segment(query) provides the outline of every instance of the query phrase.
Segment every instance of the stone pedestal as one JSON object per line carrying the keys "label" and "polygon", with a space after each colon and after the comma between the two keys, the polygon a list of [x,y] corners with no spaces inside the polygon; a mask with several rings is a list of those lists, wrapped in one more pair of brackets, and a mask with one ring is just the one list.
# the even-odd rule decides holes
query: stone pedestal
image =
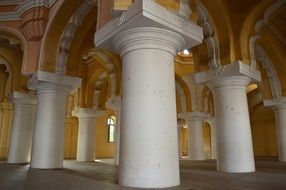
{"label": "stone pedestal", "polygon": [[223,66],[220,71],[208,71],[204,73],[199,73],[195,76],[198,83],[206,82],[212,91],[214,100],[216,130],[217,154],[217,167],[218,171],[238,173],[241,172],[254,172],[255,170],[252,140],[250,124],[246,91],[248,85],[251,81],[260,81],[260,73],[256,70],[249,66],[238,61],[231,64]]}
{"label": "stone pedestal", "polygon": [[37,105],[35,126],[33,140],[31,166],[29,167],[42,169],[63,168],[64,137],[64,131],[67,96],[74,89],[80,86],[81,80],[75,77],[61,76],[51,73],[43,72],[39,71],[33,75],[29,82],[28,86],[32,89],[36,89],[37,95]]}
{"label": "stone pedestal", "polygon": [[176,112],[174,65],[174,58],[178,52],[186,48],[192,47],[201,43],[202,38],[202,31],[200,27],[176,14],[170,12],[165,8],[150,0],[138,0],[130,6],[128,10],[122,14],[120,18],[115,18],[95,33],[95,45],[99,48],[112,50],[119,53],[122,59],[122,88],[121,127],[120,151],[119,184],[125,186],[149,188],[161,188],[179,185],[180,181],[179,176],[178,147]]}
{"label": "stone pedestal", "polygon": [[13,92],[11,96],[11,100],[13,104],[14,110],[11,136],[8,156],[7,163],[26,163],[30,162],[33,133],[35,119],[36,105],[36,101],[35,97],[29,96],[29,95],[17,92]]}
{"label": "stone pedestal", "polygon": [[95,142],[96,122],[96,118],[102,115],[106,112],[97,110],[82,108],[78,110],[73,112],[72,115],[77,116],[79,121],[78,139],[77,150],[77,155],[76,160],[79,161],[94,161],[95,157]]}
{"label": "stone pedestal", "polygon": [[264,105],[271,108],[274,111],[276,126],[277,141],[279,156],[279,161],[284,162],[286,162],[286,98],[284,97],[280,97],[282,98],[278,98],[270,100],[264,100]]}

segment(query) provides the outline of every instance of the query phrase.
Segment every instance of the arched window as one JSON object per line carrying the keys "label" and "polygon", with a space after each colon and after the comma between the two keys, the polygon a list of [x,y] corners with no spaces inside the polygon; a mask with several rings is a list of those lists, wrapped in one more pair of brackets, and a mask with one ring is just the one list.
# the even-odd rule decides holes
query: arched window
{"label": "arched window", "polygon": [[107,120],[108,134],[108,142],[112,142],[110,143],[114,142],[115,132],[115,116],[110,116],[110,118],[109,116]]}

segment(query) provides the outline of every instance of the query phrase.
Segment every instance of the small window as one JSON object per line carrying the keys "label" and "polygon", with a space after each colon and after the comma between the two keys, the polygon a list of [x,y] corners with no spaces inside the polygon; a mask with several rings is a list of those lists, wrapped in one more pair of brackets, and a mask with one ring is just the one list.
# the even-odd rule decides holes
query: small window
{"label": "small window", "polygon": [[114,142],[115,132],[115,118],[114,116],[110,116],[107,120],[108,134],[108,142],[112,143]]}

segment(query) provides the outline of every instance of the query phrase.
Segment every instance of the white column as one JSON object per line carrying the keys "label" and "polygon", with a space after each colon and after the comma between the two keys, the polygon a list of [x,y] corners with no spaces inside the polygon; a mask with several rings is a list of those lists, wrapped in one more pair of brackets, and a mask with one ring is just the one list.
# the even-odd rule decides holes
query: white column
{"label": "white column", "polygon": [[213,117],[208,117],[210,118],[206,118],[205,120],[208,124],[209,122],[211,133],[211,159],[215,159],[217,158],[216,145],[216,131],[215,118]]}
{"label": "white column", "polygon": [[120,155],[120,133],[121,123],[120,125],[121,119],[121,113],[120,109],[116,110],[115,111],[116,115],[116,119],[115,136],[115,152],[114,163],[115,165],[119,165]]}
{"label": "white column", "polygon": [[179,158],[182,158],[182,146],[181,142],[182,144],[181,139],[181,124],[178,123],[177,127],[178,137],[178,150]]}
{"label": "white column", "polygon": [[95,143],[96,123],[96,118],[106,112],[97,110],[82,108],[81,108],[77,111],[73,112],[73,115],[78,117],[79,123],[78,138],[77,151],[77,155],[76,160],[79,161],[94,161],[95,157]]}
{"label": "white column", "polygon": [[251,79],[249,77],[239,76],[232,76],[228,77],[224,77],[214,80],[209,83],[209,86],[212,90],[214,98],[214,102],[217,130],[217,146],[218,152],[217,165],[218,171],[227,172],[251,172],[255,171],[254,159],[252,141],[251,131],[248,108],[246,89]]}
{"label": "white column", "polygon": [[250,123],[246,91],[247,87],[250,82],[258,82],[262,79],[259,71],[252,67],[239,61],[234,62],[223,66],[217,71],[212,70],[196,74],[196,82],[200,83],[206,83],[212,91],[214,100],[216,132],[217,152],[217,171],[238,173],[241,172],[254,172],[255,170],[253,149]]}
{"label": "white column", "polygon": [[119,177],[119,184],[124,186],[150,188],[161,188],[179,185],[180,181],[179,176],[178,144],[177,129],[175,90],[174,63],[174,58],[179,51],[201,43],[202,37],[202,30],[196,25],[180,17],[176,14],[170,12],[153,1],[149,0],[138,0],[130,6],[120,20],[116,19],[112,20],[98,31],[95,35],[95,42],[97,47],[110,49],[115,48],[115,51],[119,53],[122,59],[122,90],[121,127]]}
{"label": "white column", "polygon": [[107,100],[106,104],[106,108],[109,108],[114,110],[116,118],[115,135],[115,148],[114,163],[115,165],[119,165],[120,155],[120,136],[121,118],[121,96],[116,96],[118,97],[112,97]]}
{"label": "white column", "polygon": [[67,97],[70,91],[75,88],[80,86],[80,79],[78,78],[65,76],[63,77],[50,73],[42,72],[37,72],[32,77],[29,82],[29,87],[37,90],[37,105],[35,126],[33,140],[31,163],[30,167],[35,168],[47,169],[58,168],[63,168],[64,137],[64,131],[66,108]]}
{"label": "white column", "polygon": [[185,113],[186,116],[185,117],[188,124],[188,134],[189,139],[188,146],[188,156],[189,160],[205,160],[204,145],[203,128],[203,124],[204,114],[200,112],[188,112],[190,113]]}
{"label": "white column", "polygon": [[34,97],[24,94],[17,92],[13,92],[11,99],[14,108],[12,128],[10,142],[8,157],[7,162],[10,163],[26,163],[30,162],[31,151],[32,143],[33,132],[35,119],[36,105],[36,101]]}
{"label": "white column", "polygon": [[278,149],[279,161],[284,162],[286,162],[286,98],[284,97],[280,97],[282,98],[278,98],[270,100],[264,100],[264,105],[271,108],[274,111],[276,126],[277,141]]}

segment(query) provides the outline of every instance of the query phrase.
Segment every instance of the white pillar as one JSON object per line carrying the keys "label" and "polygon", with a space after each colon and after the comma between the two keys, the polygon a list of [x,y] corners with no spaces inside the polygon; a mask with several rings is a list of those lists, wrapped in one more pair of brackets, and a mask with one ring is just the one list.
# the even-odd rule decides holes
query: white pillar
{"label": "white pillar", "polygon": [[33,132],[35,119],[36,105],[36,101],[34,97],[24,94],[17,92],[13,92],[11,99],[14,108],[12,128],[10,142],[8,157],[7,162],[10,163],[26,163],[30,162],[31,151],[32,143]]}
{"label": "white pillar", "polygon": [[238,173],[243,172],[254,172],[255,170],[254,158],[250,123],[246,91],[248,85],[250,81],[257,82],[261,80],[261,76],[259,71],[252,67],[239,61],[232,62],[233,63],[225,65],[218,71],[208,71],[196,74],[196,82],[200,84],[205,83],[209,86],[212,91],[214,100],[216,132],[217,152],[217,171]]}
{"label": "white pillar", "polygon": [[247,86],[251,80],[249,77],[239,76],[231,76],[229,77],[224,77],[214,80],[209,83],[209,86],[212,90],[214,98],[214,102],[217,130],[217,144],[218,152],[217,165],[218,171],[227,172],[254,172],[255,170],[252,140],[250,123],[246,91]]}
{"label": "white pillar", "polygon": [[120,125],[121,119],[121,113],[120,109],[119,109],[115,111],[116,115],[116,119],[115,134],[115,152],[114,163],[115,165],[119,165],[120,155],[120,133],[121,123]]}
{"label": "white pillar", "polygon": [[277,143],[278,147],[278,151],[279,161],[284,162],[286,162],[286,98],[284,97],[280,97],[282,98],[278,98],[270,100],[264,100],[264,105],[271,108],[274,112],[276,125]]}
{"label": "white pillar", "polygon": [[161,188],[179,185],[180,181],[179,176],[178,143],[177,131],[174,66],[174,58],[179,51],[196,45],[202,42],[202,31],[200,27],[169,11],[151,0],[137,0],[128,9],[120,20],[116,19],[112,20],[98,31],[95,35],[96,47],[114,49],[119,53],[122,59],[122,90],[121,127],[120,152],[119,177],[119,184],[124,186],[150,188]]}
{"label": "white pillar", "polygon": [[211,159],[215,159],[217,158],[216,145],[216,131],[215,118],[213,117],[209,117],[204,120],[210,125],[211,137]]}
{"label": "white pillar", "polygon": [[182,144],[181,139],[182,139],[181,136],[181,124],[178,123],[177,127],[178,139],[178,150],[179,158],[182,158],[182,145],[181,142]]}
{"label": "white pillar", "polygon": [[82,108],[81,108],[77,111],[73,112],[73,115],[78,117],[79,123],[78,138],[77,151],[77,155],[76,160],[79,161],[94,161],[95,157],[95,143],[96,123],[96,118],[106,112],[97,110]]}
{"label": "white pillar", "polygon": [[185,113],[186,115],[186,117],[185,117],[188,124],[188,134],[189,139],[188,146],[188,156],[189,160],[205,160],[204,145],[203,128],[203,124],[204,114],[200,112],[191,112],[189,113]]}
{"label": "white pillar", "polygon": [[35,73],[29,82],[29,87],[37,90],[37,105],[35,126],[33,140],[31,163],[31,168],[39,168],[43,169],[62,168],[63,166],[64,138],[64,132],[66,108],[67,97],[70,91],[75,88],[80,86],[80,79],[78,78],[66,76],[62,77],[51,73],[44,72],[40,72]]}
{"label": "white pillar", "polygon": [[115,165],[119,165],[120,155],[120,136],[121,118],[121,96],[116,96],[118,97],[112,97],[107,100],[106,104],[106,108],[109,108],[114,110],[116,118],[115,135],[115,148],[114,163]]}

